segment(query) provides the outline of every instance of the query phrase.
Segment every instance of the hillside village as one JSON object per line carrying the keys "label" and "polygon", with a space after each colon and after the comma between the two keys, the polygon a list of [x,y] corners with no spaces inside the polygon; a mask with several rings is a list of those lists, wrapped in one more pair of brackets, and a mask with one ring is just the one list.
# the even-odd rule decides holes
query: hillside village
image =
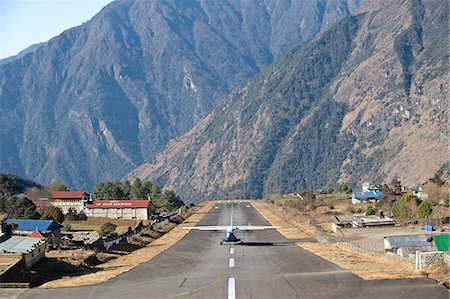
{"label": "hillside village", "polygon": [[[26,181],[11,175],[1,174],[3,195],[1,199],[0,264],[0,286],[31,285],[41,284],[52,277],[56,279],[62,275],[79,275],[80,273],[93,271],[93,267],[105,261],[117,258],[122,254],[141,248],[164,234],[186,218],[193,206],[185,206],[171,190],[161,191],[152,184],[154,199],[150,198],[150,191],[145,199],[102,199],[94,200],[92,195],[84,191],[49,191],[53,189],[68,189],[58,182],[51,186],[43,187],[33,183],[31,188],[25,188],[16,182]],[[133,191],[146,192],[139,182],[135,182]],[[103,188],[103,191],[117,190],[117,184],[109,181],[110,188]],[[127,192],[118,188],[122,193],[123,198],[131,196],[131,189]],[[14,213],[9,216],[8,205],[14,205]],[[53,264],[60,260],[63,265]],[[51,265],[56,268],[49,272]],[[48,197],[40,197],[46,193]]]}
{"label": "hillside village", "polygon": [[[98,264],[117,257],[120,251],[138,250],[160,236],[185,219],[192,207],[184,206],[171,191],[164,193],[172,195],[175,205],[163,206],[157,197],[162,192],[153,186],[153,193],[149,192],[147,198],[137,199],[93,199],[100,196],[108,196],[108,186],[118,194],[127,198],[127,192],[117,187],[119,182],[100,183],[93,194],[83,191],[47,191],[48,197],[41,197],[46,187],[34,187],[22,189],[23,193],[10,196],[15,198],[28,199],[35,208],[32,218],[41,215],[39,219],[12,218],[5,214],[1,223],[0,256],[3,265],[0,274],[0,285],[35,285],[48,281],[39,276],[48,275],[49,264],[61,261],[65,266],[58,265],[61,269],[52,274],[54,279],[92,271]],[[449,241],[449,202],[448,183],[442,179],[443,173],[439,171],[434,178],[412,190],[403,187],[397,179],[387,184],[363,183],[359,190],[353,190],[343,183],[335,190],[331,188],[313,192],[305,191],[291,194],[270,196],[266,201],[286,211],[286,220],[307,218],[318,239],[342,243],[352,248],[398,258],[417,264],[417,270],[421,271],[434,263],[448,263]],[[3,175],[4,186],[9,186],[14,177]],[[143,186],[139,180],[134,186]],[[31,201],[27,196],[35,196]]]}

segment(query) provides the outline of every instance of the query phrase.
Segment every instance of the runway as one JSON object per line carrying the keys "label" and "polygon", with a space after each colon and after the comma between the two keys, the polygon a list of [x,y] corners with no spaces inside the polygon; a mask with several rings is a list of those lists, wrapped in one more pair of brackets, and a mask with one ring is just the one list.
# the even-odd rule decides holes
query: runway
{"label": "runway", "polygon": [[[327,261],[296,246],[294,241],[286,239],[275,230],[244,232],[238,235],[243,239],[243,245],[219,245],[224,233],[205,231],[193,231],[173,246],[155,258],[107,282],[94,286],[58,289],[32,289],[22,294],[19,298],[162,298],[332,298],[449,298],[449,290],[429,279],[403,279],[367,281]],[[249,203],[217,203],[197,225],[229,225],[231,212],[233,215],[233,225],[269,225]]]}

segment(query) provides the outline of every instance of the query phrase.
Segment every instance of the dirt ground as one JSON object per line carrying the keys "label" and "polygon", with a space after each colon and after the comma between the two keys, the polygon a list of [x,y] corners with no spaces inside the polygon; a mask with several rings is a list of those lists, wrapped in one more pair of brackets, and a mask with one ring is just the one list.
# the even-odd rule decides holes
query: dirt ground
{"label": "dirt ground", "polygon": [[170,231],[144,247],[127,254],[101,264],[95,267],[95,273],[88,273],[88,274],[62,278],[48,282],[40,286],[42,288],[55,288],[81,286],[97,284],[108,280],[118,275],[128,271],[140,264],[151,259],[167,249],[185,236],[189,231],[183,227],[194,226],[205,214],[212,206],[213,202],[206,202],[203,206],[199,206],[182,224],[176,226],[173,224],[168,225],[162,229]]}
{"label": "dirt ground", "polygon": [[282,226],[277,230],[285,237],[291,239],[295,239],[304,238],[316,235],[317,231],[314,227],[310,225],[309,221],[305,218],[301,217],[300,214],[283,208],[282,207],[278,207],[264,201],[251,201],[253,206],[271,225],[276,226]]}
{"label": "dirt ground", "polygon": [[411,263],[391,259],[387,257],[380,256],[364,252],[355,251],[350,248],[340,244],[308,243],[299,243],[298,246],[320,256],[325,259],[342,267],[367,280],[376,279],[409,278],[420,277],[420,274],[416,273],[414,265]]}
{"label": "dirt ground", "polygon": [[[448,271],[448,265],[442,265],[433,269],[429,269],[420,273],[415,270],[415,265],[409,262],[398,260],[364,251],[355,250],[342,244],[302,242],[296,245],[315,254],[350,271],[364,279],[384,279],[422,277],[427,276],[434,279],[448,287],[449,282]],[[252,204],[265,219],[274,226],[282,226],[278,231],[287,238],[292,239],[311,237],[325,238],[331,235],[329,230],[325,229],[325,224],[330,225],[329,216],[335,213],[348,213],[352,207],[342,200],[333,200],[331,204],[321,206],[313,212],[306,213],[296,211],[292,208],[279,206],[265,201],[252,201]],[[353,233],[355,239],[379,240],[386,233],[417,233],[418,228],[394,228],[378,228],[348,232],[348,234]]]}

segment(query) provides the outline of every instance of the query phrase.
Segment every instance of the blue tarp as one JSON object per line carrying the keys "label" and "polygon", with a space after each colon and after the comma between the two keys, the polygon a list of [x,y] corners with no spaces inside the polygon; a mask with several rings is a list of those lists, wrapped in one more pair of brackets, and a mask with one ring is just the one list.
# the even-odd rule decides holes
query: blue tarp
{"label": "blue tarp", "polygon": [[15,229],[17,230],[24,231],[30,231],[30,232],[38,230],[38,231],[48,233],[62,228],[63,226],[57,223],[52,220],[41,220],[19,219],[8,219],[4,222],[11,223],[15,223],[19,226]]}
{"label": "blue tarp", "polygon": [[380,196],[384,194],[380,191],[372,191],[370,192],[356,192],[352,194],[352,197],[358,199],[378,199],[379,197]]}

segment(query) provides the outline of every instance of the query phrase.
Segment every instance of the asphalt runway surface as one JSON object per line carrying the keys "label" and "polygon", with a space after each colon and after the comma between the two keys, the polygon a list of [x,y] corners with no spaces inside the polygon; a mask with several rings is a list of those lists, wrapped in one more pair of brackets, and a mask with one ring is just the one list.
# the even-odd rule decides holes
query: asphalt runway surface
{"label": "asphalt runway surface", "polygon": [[[449,290],[429,279],[364,280],[342,268],[296,246],[293,240],[288,240],[275,230],[259,231],[243,232],[237,236],[243,239],[243,245],[219,245],[225,233],[210,231],[192,231],[185,237],[170,248],[150,261],[142,264],[128,272],[99,285],[74,288],[50,289],[29,289],[18,298],[134,298],[302,298],[449,298]],[[233,213],[233,225],[269,225],[249,203],[217,203],[197,225],[230,225],[230,214]]]}

